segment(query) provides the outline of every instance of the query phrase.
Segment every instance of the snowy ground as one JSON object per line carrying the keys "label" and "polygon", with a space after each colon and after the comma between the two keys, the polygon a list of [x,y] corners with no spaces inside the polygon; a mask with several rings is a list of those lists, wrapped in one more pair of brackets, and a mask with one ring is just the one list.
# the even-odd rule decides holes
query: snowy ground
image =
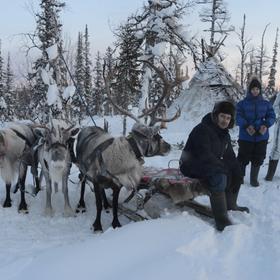
{"label": "snowy ground", "polygon": [[[42,215],[46,196],[43,191],[35,198],[27,194],[27,199],[30,211],[28,215],[17,214],[19,194],[13,195],[13,207],[9,209],[0,208],[0,279],[54,280],[59,279],[75,280],[144,279],[169,279],[268,279],[273,280],[279,279],[280,265],[280,189],[280,176],[275,178],[274,182],[268,183],[263,180],[267,167],[267,160],[261,171],[260,178],[261,187],[255,188],[249,187],[247,175],[239,197],[240,204],[248,206],[252,210],[250,214],[231,212],[229,214],[235,225],[226,228],[222,234],[213,228],[213,221],[205,221],[189,212],[166,213],[159,219],[135,223],[124,217],[119,218],[124,227],[114,230],[110,227],[111,213],[103,213],[104,234],[95,235],[90,229],[94,216],[94,196],[89,189],[86,194],[87,212],[74,218],[66,218],[62,217],[63,199],[61,192],[54,194],[53,199],[56,212],[54,218],[47,218]],[[184,116],[167,129],[162,136],[174,145],[186,140],[187,134],[195,123],[187,120]],[[169,159],[178,159],[181,151],[174,149],[168,157],[159,157],[146,160],[146,166],[167,167]],[[77,170],[72,170],[70,192],[71,203],[74,208],[80,195],[77,183]],[[111,132],[115,135],[120,132],[120,118],[109,119]],[[3,183],[1,183],[0,202],[3,203],[5,192]],[[208,199],[202,196],[201,200],[208,203]],[[28,183],[33,182],[29,176]]]}

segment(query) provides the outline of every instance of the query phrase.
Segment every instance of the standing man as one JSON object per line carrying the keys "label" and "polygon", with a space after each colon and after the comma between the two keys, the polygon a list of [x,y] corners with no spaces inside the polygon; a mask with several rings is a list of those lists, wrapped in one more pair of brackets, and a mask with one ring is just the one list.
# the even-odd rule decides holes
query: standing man
{"label": "standing man", "polygon": [[270,181],[272,181],[275,174],[280,156],[280,94],[278,93],[273,106],[275,112],[277,116],[277,117],[274,129],[273,144],[272,149],[270,153],[270,157],[268,170],[266,175],[265,180]]}
{"label": "standing man", "polygon": [[266,155],[266,151],[269,134],[268,128],[274,124],[275,120],[275,114],[271,103],[263,98],[261,92],[261,84],[257,77],[253,77],[249,84],[247,94],[245,98],[237,104],[237,111],[236,122],[239,127],[239,138],[238,142],[239,144],[238,159],[241,165],[242,174],[244,179],[246,167],[250,161],[251,162],[250,185],[255,187],[259,186],[258,177],[260,166],[262,165]]}
{"label": "standing man", "polygon": [[236,203],[242,179],[240,167],[232,147],[228,128],[234,127],[235,115],[235,107],[231,102],[223,101],[216,104],[212,112],[203,117],[201,123],[194,127],[190,134],[181,156],[180,163],[180,170],[186,176],[200,179],[206,182],[206,185],[210,193],[210,201],[212,210],[215,220],[217,230],[223,231],[225,227],[232,224],[227,215],[227,210],[236,210],[249,212],[248,207],[239,207]]}

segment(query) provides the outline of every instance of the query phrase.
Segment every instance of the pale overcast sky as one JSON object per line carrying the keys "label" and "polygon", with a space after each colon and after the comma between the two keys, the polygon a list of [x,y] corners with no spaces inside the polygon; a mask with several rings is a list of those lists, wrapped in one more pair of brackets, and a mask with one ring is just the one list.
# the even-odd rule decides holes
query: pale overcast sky
{"label": "pale overcast sky", "polygon": [[[91,47],[95,53],[99,49],[102,53],[114,40],[110,27],[115,27],[129,15],[142,7],[147,0],[65,0],[67,7],[62,13],[63,29],[64,33],[69,34],[74,42],[77,37],[78,31],[83,31],[86,23],[88,25],[91,41]],[[231,15],[231,24],[235,26],[237,31],[241,25],[244,12],[247,17],[247,36],[251,38],[255,46],[260,44],[262,32],[266,24],[270,23],[265,39],[268,53],[271,54],[277,26],[280,26],[280,0],[227,0],[228,8]],[[35,27],[35,21],[30,7],[34,7],[37,12],[40,0],[0,0],[0,37],[2,41],[2,49],[4,56],[11,49],[12,55],[17,51],[22,43],[20,36],[15,35],[22,33],[32,32]],[[232,34],[227,38],[225,50],[232,59],[228,59],[230,66],[236,56],[237,52],[235,47],[237,43],[236,35]],[[193,26],[191,28],[194,33],[201,30],[201,25],[194,12],[192,15],[186,16],[185,23]]]}

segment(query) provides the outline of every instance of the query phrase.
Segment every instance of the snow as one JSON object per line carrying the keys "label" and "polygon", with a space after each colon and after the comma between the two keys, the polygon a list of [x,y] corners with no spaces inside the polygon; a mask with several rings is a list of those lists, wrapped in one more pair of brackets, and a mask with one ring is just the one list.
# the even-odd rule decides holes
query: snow
{"label": "snow", "polygon": [[56,84],[50,84],[48,88],[47,97],[47,101],[48,105],[52,105],[56,103],[58,100],[59,96],[59,92],[58,88]]}
{"label": "snow", "polygon": [[62,97],[66,100],[70,97],[74,97],[73,96],[76,90],[75,86],[71,85],[69,86],[67,86],[64,90]]}
{"label": "snow", "polygon": [[[110,225],[112,218],[111,213],[102,213],[103,234],[93,234],[90,228],[95,216],[94,195],[87,186],[85,197],[88,211],[73,218],[62,217],[63,203],[63,196],[60,189],[58,193],[53,194],[54,217],[50,218],[43,215],[46,194],[42,190],[37,197],[27,196],[30,213],[26,215],[17,213],[20,193],[12,194],[13,206],[9,209],[0,207],[1,228],[0,233],[0,271],[1,279],[10,280],[56,280],[60,279],[75,280],[79,279],[88,280],[96,279],[101,280],[121,279],[126,280],[159,279],[163,280],[178,279],[235,279],[250,280],[266,279],[275,280],[279,278],[280,266],[280,242],[279,238],[280,226],[280,175],[276,176],[274,182],[267,182],[263,180],[267,167],[267,161],[262,168],[259,176],[261,187],[257,188],[250,187],[248,173],[240,192],[239,204],[248,206],[251,210],[250,214],[230,211],[229,215],[235,225],[226,228],[222,233],[216,231],[212,220],[200,218],[191,211],[165,211],[160,218],[136,223],[129,221],[125,216],[120,216],[121,228],[113,230]],[[180,157],[181,150],[176,149],[176,144],[186,140],[188,134],[192,128],[200,119],[190,119],[186,112],[179,119],[168,125],[168,129],[162,132],[162,136],[174,146],[169,156],[146,159],[145,166],[167,167],[170,160],[176,160]],[[78,170],[72,167],[69,185],[70,204],[75,207],[79,199]],[[111,133],[116,136],[121,134],[121,117],[106,117]],[[2,204],[5,196],[5,186],[1,183],[0,200]],[[209,205],[208,197],[203,196],[198,200]],[[28,192],[32,183],[31,175],[28,174]],[[95,119],[99,125],[103,125],[103,118]],[[233,139],[237,139],[237,129],[232,134]],[[93,125],[89,120],[83,125]],[[129,121],[128,126],[132,127],[133,121]],[[171,164],[176,166],[176,161]],[[271,146],[269,142],[268,152]]]}
{"label": "snow", "polygon": [[58,54],[58,48],[57,44],[55,44],[51,46],[46,49],[47,55],[48,53],[48,58],[49,60],[53,60],[57,58]]}

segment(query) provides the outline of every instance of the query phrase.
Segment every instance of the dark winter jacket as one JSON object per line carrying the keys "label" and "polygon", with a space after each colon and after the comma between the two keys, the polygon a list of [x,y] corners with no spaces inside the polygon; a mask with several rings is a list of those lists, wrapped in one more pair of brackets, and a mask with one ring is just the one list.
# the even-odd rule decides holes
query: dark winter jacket
{"label": "dark winter jacket", "polygon": [[232,168],[240,168],[234,152],[232,148],[231,141],[228,129],[221,129],[213,121],[210,112],[202,120],[191,132],[183,151],[180,161],[180,169],[183,174],[188,177],[206,179],[216,174],[220,173],[228,175]]}
{"label": "dark winter jacket", "polygon": [[[248,91],[247,96],[241,101],[237,104],[236,123],[240,128],[239,131],[239,140],[242,140],[252,142],[257,142],[261,141],[268,140],[269,136],[269,132],[268,131],[263,135],[258,132],[261,126],[264,125],[268,128],[274,124],[275,120],[275,114],[271,103],[263,98],[261,94],[256,97],[252,95],[250,91]],[[252,137],[246,130],[246,128],[251,125],[255,128],[256,132]]]}

